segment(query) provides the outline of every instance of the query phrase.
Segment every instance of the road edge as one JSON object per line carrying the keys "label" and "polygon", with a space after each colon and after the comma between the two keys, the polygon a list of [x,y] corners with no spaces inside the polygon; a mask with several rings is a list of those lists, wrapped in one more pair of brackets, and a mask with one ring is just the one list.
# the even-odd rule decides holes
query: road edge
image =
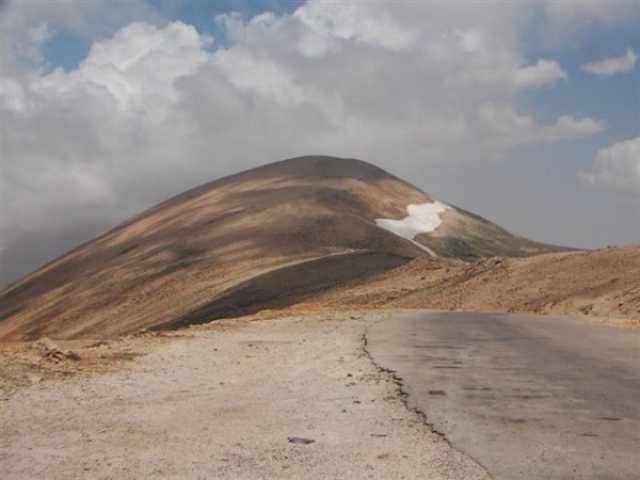
{"label": "road edge", "polygon": [[434,424],[430,422],[426,413],[419,408],[410,404],[410,395],[405,386],[404,379],[398,375],[396,371],[383,366],[374,358],[368,347],[369,343],[367,336],[370,328],[388,319],[389,318],[383,318],[370,325],[366,325],[361,337],[361,348],[364,354],[376,370],[380,373],[389,377],[395,386],[397,396],[403,405],[405,409],[417,416],[426,427],[434,434],[447,444],[448,447],[456,451],[473,462],[484,471],[488,479],[495,480],[495,478],[487,468],[477,459],[465,451],[453,445],[444,432],[438,430]]}

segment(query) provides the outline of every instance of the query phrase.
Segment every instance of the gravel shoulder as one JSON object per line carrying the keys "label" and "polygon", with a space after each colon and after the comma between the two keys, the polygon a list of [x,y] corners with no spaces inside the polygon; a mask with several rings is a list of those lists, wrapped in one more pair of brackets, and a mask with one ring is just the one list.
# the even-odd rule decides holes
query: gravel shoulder
{"label": "gravel shoulder", "polygon": [[[335,315],[300,316],[266,321],[226,321],[187,330],[180,337],[159,343],[147,354],[112,372],[76,375],[64,381],[54,380],[23,387],[0,400],[0,470],[4,479],[47,478],[209,478],[250,479],[283,478],[478,479],[489,478],[479,465],[449,446],[445,439],[433,433],[419,413],[407,410],[393,376],[377,369],[364,351],[363,334],[367,328],[385,317],[381,313],[353,318]],[[314,440],[310,444],[297,439]]]}

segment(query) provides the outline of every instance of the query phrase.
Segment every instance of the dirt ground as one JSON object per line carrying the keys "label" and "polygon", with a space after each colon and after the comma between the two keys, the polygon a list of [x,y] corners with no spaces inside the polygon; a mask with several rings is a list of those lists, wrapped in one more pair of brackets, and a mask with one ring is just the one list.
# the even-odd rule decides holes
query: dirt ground
{"label": "dirt ground", "polygon": [[[299,478],[376,478],[487,479],[483,469],[452,447],[426,425],[421,415],[406,408],[397,383],[389,373],[379,371],[368,356],[364,342],[366,328],[383,318],[380,314],[345,313],[341,315],[300,316],[273,320],[229,320],[177,332],[172,336],[145,335],[99,345],[75,345],[80,361],[64,357],[57,361],[47,358],[24,373],[30,385],[4,390],[0,402],[0,464],[3,479],[46,478],[218,478],[222,479]],[[13,352],[4,351],[4,360],[23,354],[23,364],[30,364],[27,356],[41,354],[14,344]],[[65,354],[68,344],[59,348]]]}
{"label": "dirt ground", "polygon": [[79,376],[85,376],[116,371],[133,360],[148,353],[157,347],[175,338],[183,338],[183,332],[154,332],[122,337],[116,340],[92,339],[61,341],[52,341],[47,338],[32,342],[0,342],[0,402],[7,401],[16,390],[34,385],[43,384],[49,381],[59,381]]}

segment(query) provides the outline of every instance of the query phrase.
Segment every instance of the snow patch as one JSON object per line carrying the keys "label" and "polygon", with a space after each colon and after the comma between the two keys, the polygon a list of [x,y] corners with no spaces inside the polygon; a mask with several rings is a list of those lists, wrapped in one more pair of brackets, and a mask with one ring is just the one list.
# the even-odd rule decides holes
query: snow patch
{"label": "snow patch", "polygon": [[438,201],[421,204],[411,204],[407,206],[408,216],[401,220],[397,220],[380,218],[375,220],[376,224],[380,227],[408,240],[413,241],[416,236],[421,233],[429,233],[434,231],[442,222],[440,215],[452,207],[450,207]]}

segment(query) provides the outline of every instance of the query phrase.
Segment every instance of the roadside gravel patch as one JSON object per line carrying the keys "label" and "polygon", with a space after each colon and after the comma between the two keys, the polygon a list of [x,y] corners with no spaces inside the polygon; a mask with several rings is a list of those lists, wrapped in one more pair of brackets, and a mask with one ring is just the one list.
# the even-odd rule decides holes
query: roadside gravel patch
{"label": "roadside gravel patch", "polygon": [[49,382],[22,389],[0,405],[0,470],[4,479],[47,478],[193,478],[248,479],[288,478],[475,479],[488,478],[482,469],[431,431],[420,416],[404,407],[391,374],[378,371],[362,349],[362,336],[367,326],[382,318],[378,314],[350,320],[322,316],[248,322],[223,322],[209,328],[190,329],[189,338],[168,342],[116,372],[74,378],[64,382]]}

